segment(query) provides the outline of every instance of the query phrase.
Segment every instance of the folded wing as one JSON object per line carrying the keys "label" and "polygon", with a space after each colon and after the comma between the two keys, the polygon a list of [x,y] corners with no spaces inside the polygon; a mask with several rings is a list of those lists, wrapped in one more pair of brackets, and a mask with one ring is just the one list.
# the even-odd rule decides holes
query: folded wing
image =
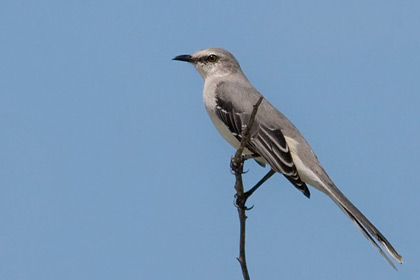
{"label": "folded wing", "polygon": [[[259,123],[257,118],[254,122],[254,126],[251,130],[251,137],[247,146],[247,149],[265,159],[266,162],[276,171],[282,174],[299,190],[306,196],[309,198],[310,194],[309,190],[304,182],[300,178],[292,158],[289,148],[283,135],[279,128],[271,128]],[[245,130],[250,118],[251,112],[240,112],[235,109],[231,102],[224,101],[216,97],[216,106],[215,110],[216,114],[229,129],[233,135],[238,141],[242,141],[242,132]]]}

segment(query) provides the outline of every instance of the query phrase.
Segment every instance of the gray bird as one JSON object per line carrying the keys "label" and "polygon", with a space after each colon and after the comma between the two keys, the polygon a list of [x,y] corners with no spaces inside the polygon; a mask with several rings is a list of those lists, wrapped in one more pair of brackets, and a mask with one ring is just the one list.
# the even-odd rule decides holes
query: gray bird
{"label": "gray bird", "polygon": [[[276,172],[283,174],[290,182],[306,196],[310,197],[310,193],[306,185],[308,184],[329,196],[338,206],[353,222],[395,269],[397,268],[372,237],[374,237],[398,263],[403,264],[403,259],[380,232],[344,195],[335,185],[318,160],[312,149],[296,127],[280,112],[264,98],[258,109],[250,134],[251,136],[244,153],[253,155],[256,161],[262,165],[269,164],[272,170],[265,177],[269,177]],[[262,95],[256,89],[248,80],[242,71],[238,62],[230,52],[219,48],[202,49],[191,55],[181,55],[174,58],[174,60],[185,61],[194,65],[204,80],[203,97],[206,109],[213,123],[221,135],[236,149],[240,146],[241,136],[249,121],[254,106]]]}

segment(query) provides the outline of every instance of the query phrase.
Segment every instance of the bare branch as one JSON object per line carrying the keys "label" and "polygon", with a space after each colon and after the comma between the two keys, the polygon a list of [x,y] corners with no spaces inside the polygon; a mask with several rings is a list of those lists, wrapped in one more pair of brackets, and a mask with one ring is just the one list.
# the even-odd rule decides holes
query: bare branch
{"label": "bare branch", "polygon": [[236,198],[238,213],[240,221],[240,247],[238,260],[241,266],[243,276],[245,280],[250,280],[249,274],[246,261],[245,246],[246,221],[247,217],[245,213],[247,209],[245,205],[246,201],[248,197],[244,195],[244,190],[242,178],[243,168],[244,162],[246,158],[242,155],[245,148],[250,138],[250,133],[259,107],[263,99],[262,95],[257,102],[253,107],[253,110],[247,126],[245,130],[242,134],[242,138],[240,147],[237,150],[234,157],[231,160],[231,167],[235,174],[236,182],[235,181]]}

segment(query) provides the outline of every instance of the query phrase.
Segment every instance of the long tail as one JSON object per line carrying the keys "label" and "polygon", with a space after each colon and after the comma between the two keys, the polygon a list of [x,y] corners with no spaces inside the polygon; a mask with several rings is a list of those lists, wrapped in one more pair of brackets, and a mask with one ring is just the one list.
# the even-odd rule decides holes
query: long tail
{"label": "long tail", "polygon": [[377,243],[372,237],[374,237],[386,250],[398,263],[403,264],[403,259],[397,252],[390,243],[374,225],[354,206],[334,184],[328,184],[329,188],[327,193],[332,199],[343,211],[353,222],[360,230],[369,241],[377,248],[380,253],[390,264],[393,268],[397,270],[394,264]]}

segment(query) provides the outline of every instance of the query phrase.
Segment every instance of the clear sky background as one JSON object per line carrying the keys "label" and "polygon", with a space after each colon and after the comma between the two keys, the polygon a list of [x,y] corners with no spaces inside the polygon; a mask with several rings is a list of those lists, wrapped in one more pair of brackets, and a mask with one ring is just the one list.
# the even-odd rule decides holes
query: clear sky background
{"label": "clear sky background", "polygon": [[[420,279],[420,188],[417,176],[420,172],[420,1],[298,1],[17,1],[1,0],[0,8],[0,279],[62,280],[105,279],[242,279],[238,261],[239,224],[236,209],[233,204],[234,180],[229,168],[229,160],[234,151],[215,131],[202,104],[202,79],[192,66],[171,60],[175,55],[192,53],[202,48],[223,47],[234,53],[248,77],[260,92],[293,121],[311,144],[321,162],[339,187],[390,240],[406,262],[395,272],[340,210],[324,195],[311,188],[312,196],[309,201],[279,174],[274,177],[249,200],[254,209],[248,212],[247,255],[252,279]],[[249,161],[245,166],[249,171],[244,177],[248,188],[268,171]]]}

